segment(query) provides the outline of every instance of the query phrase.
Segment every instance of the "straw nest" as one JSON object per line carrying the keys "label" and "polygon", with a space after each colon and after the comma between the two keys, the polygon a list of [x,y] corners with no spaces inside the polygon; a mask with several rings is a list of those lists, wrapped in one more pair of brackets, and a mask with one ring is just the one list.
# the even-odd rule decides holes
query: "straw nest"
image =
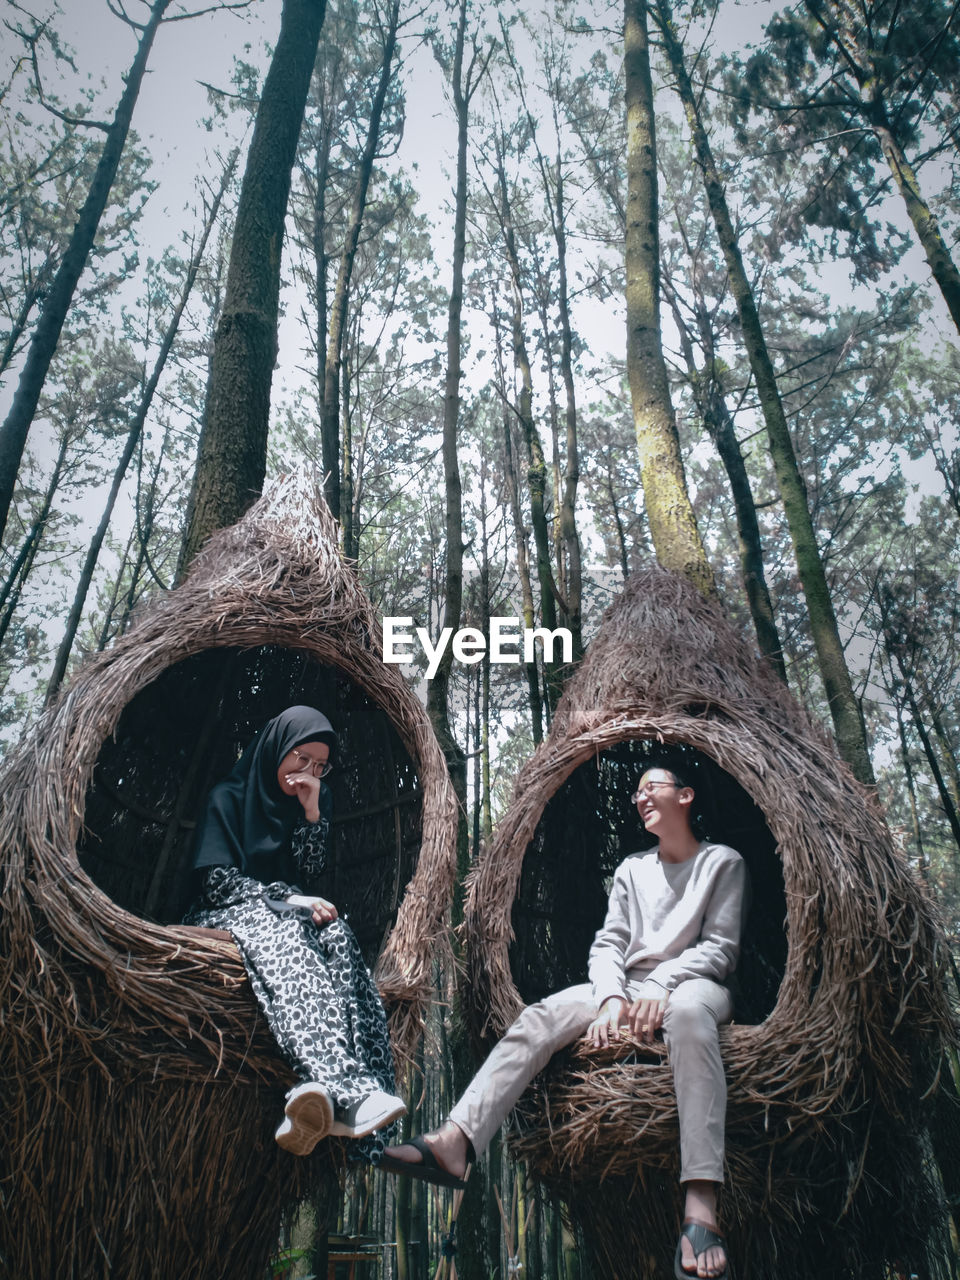
{"label": "straw nest", "polygon": [[76,860],[86,798],[100,750],[131,699],[174,664],[207,649],[282,645],[346,674],[388,717],[415,765],[422,794],[422,841],[419,857],[375,975],[389,1008],[395,1050],[402,1059],[418,1037],[431,988],[431,955],[443,939],[454,869],[455,804],[444,762],[424,711],[396,671],[381,661],[380,628],[351,568],[338,555],[335,523],[312,488],[291,479],[275,485],[236,526],[213,537],[184,584],[155,602],[111,650],[88,661],[71,687],[6,762],[1,776],[0,1001],[6,1127],[0,1166],[3,1274],[21,1277],[262,1277],[284,1216],[307,1193],[322,1188],[344,1155],[342,1144],[322,1143],[314,1157],[298,1161],[278,1150],[272,1136],[291,1077],[255,1005],[233,942],[150,923],[122,909],[90,880]]}
{"label": "straw nest", "polygon": [[[732,630],[718,609],[676,576],[652,569],[635,576],[605,616],[601,630],[563,696],[548,738],[521,772],[508,810],[471,877],[465,923],[469,998],[478,1035],[487,1044],[507,1027],[524,1003],[514,980],[525,859],[553,841],[573,841],[593,802],[563,799],[578,777],[637,747],[633,769],[613,768],[622,801],[638,776],[644,741],[694,752],[756,806],[767,827],[768,848],[741,848],[761,891],[752,918],[770,916],[770,886],[782,875],[779,901],[786,909],[783,977],[758,1025],[735,1024],[721,1032],[728,1084],[727,1177],[721,1208],[737,1277],[888,1277],[894,1264],[921,1275],[948,1275],[942,1191],[932,1165],[924,1098],[935,1090],[944,1044],[955,1036],[942,973],[947,953],[932,904],[892,840],[874,797],[857,784],[824,734]],[[561,1193],[583,1227],[602,1275],[651,1277],[669,1273],[679,1220],[677,1113],[663,1047],[592,1051],[582,1045],[556,1057],[521,1105],[514,1150],[543,1181]],[[544,950],[562,948],[564,927],[544,930]],[[577,902],[589,900],[578,879]]]}

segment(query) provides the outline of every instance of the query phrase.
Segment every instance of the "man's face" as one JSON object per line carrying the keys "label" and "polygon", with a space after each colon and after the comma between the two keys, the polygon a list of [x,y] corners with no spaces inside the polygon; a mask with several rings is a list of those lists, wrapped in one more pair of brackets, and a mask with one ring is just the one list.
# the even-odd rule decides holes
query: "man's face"
{"label": "man's face", "polygon": [[665,823],[671,825],[681,814],[686,815],[693,798],[693,788],[680,786],[669,770],[655,767],[648,770],[642,775],[633,799],[637,806],[639,815],[646,829],[654,831]]}

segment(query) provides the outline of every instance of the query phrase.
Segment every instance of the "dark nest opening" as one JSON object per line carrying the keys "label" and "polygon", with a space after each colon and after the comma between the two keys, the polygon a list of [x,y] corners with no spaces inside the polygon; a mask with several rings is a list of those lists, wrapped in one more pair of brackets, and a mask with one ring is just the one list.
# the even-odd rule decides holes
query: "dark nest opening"
{"label": "dark nest opening", "polygon": [[[528,1000],[584,976],[586,952],[605,907],[605,878],[637,839],[628,800],[638,775],[638,758],[652,742],[697,758],[708,831],[744,853],[754,882],[736,1021],[720,1033],[728,1091],[725,1187],[720,1208],[737,1277],[887,1280],[892,1273],[944,1278],[953,1275],[938,1136],[930,1114],[947,1046],[957,1041],[945,983],[947,948],[933,904],[892,839],[875,798],[856,783],[826,736],[711,604],[680,577],[652,569],[631,578],[563,694],[548,737],[520,772],[510,805],[470,877],[464,932],[468,969],[462,992],[478,1041],[489,1047]],[[650,1280],[670,1272],[680,1218],[678,1127],[672,1080],[662,1047],[626,1043],[602,1052],[580,1044],[557,1056],[520,1103],[512,1149],[577,1217],[600,1275]]]}
{"label": "dark nest opening", "polygon": [[[569,776],[547,804],[525,854],[517,896],[513,904],[510,967],[523,1002],[532,1003],[557,990],[586,981],[588,950],[605,914],[610,881],[617,866],[631,852],[653,845],[630,799],[647,761],[660,745],[650,741],[625,741],[585,761]],[[704,838],[736,848],[746,861],[750,880],[749,907],[735,985],[736,1022],[760,1023],[774,1007],[786,963],[785,902],[782,868],[776,854],[776,843],[758,806],[732,777],[701,752],[674,747],[674,756],[685,763],[696,791],[695,815]]]}
{"label": "dark nest opening", "polygon": [[85,822],[78,845],[79,864],[118,905],[149,920],[168,924],[180,921],[188,904],[194,827],[207,791],[229,772],[243,748],[271,717],[295,702],[314,706],[328,715],[340,735],[337,766],[328,779],[334,802],[330,848],[322,891],[350,921],[370,965],[374,964],[394,923],[403,891],[414,872],[421,841],[421,788],[414,764],[387,716],[349,677],[294,650],[264,645],[252,650],[225,648],[198,653],[166,670],[124,708],[117,730],[102,746],[85,801]]}
{"label": "dark nest opening", "polygon": [[343,1142],[323,1142],[308,1160],[283,1153],[272,1138],[292,1076],[261,1017],[233,941],[176,926],[191,824],[210,782],[228,772],[237,752],[271,716],[302,697],[326,710],[341,732],[343,768],[332,775],[339,818],[330,896],[346,905],[362,935],[389,1013],[394,1050],[401,1062],[410,1055],[422,1028],[437,948],[444,948],[454,869],[455,802],[444,762],[425,711],[395,669],[383,664],[380,627],[353,571],[338,555],[336,526],[315,491],[294,478],[274,486],[237,525],[214,536],[181,587],[157,599],[109,651],[92,658],[4,764],[0,785],[0,1066],[6,1129],[0,1149],[0,1255],[9,1274],[31,1280],[60,1275],[81,1279],[261,1280],[285,1219],[307,1196],[320,1203],[347,1157]]}

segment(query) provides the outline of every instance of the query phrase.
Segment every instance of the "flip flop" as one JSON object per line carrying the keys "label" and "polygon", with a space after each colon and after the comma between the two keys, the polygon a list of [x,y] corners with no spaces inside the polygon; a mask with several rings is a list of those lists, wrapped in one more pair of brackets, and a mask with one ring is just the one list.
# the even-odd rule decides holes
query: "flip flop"
{"label": "flip flop", "polygon": [[472,1167],[468,1162],[463,1178],[458,1177],[446,1169],[440,1164],[429,1145],[423,1137],[418,1136],[409,1139],[405,1145],[414,1146],[420,1153],[422,1158],[419,1162],[400,1159],[385,1152],[382,1156],[377,1167],[381,1170],[400,1176],[409,1176],[432,1184],[463,1190],[466,1186]]}
{"label": "flip flop", "polygon": [[[684,1236],[689,1240],[697,1261],[708,1248],[719,1246],[727,1256],[727,1246],[724,1238],[711,1227],[696,1219],[684,1219],[681,1235],[676,1248],[674,1263],[674,1273],[677,1280],[701,1280],[696,1271],[686,1271],[682,1265],[682,1240]],[[729,1257],[724,1270],[707,1280],[730,1280]]]}

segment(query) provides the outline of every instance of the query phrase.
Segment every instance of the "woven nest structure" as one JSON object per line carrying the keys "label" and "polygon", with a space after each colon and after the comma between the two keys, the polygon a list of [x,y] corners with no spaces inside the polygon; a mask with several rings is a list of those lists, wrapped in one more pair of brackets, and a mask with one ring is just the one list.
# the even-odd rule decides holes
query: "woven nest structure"
{"label": "woven nest structure", "polygon": [[112,649],[86,663],[69,690],[4,764],[1,788],[0,1010],[5,1129],[0,1158],[0,1256],[5,1276],[262,1280],[283,1220],[306,1195],[321,1196],[345,1156],[344,1143],[321,1143],[313,1157],[297,1160],[278,1149],[272,1135],[292,1078],[256,1006],[237,950],[228,936],[178,927],[193,826],[208,786],[228,772],[239,750],[270,717],[294,702],[311,702],[327,712],[341,734],[334,788],[333,865],[329,894],[348,913],[371,960],[388,1009],[395,1051],[401,1060],[416,1041],[430,994],[432,953],[443,944],[454,869],[455,803],[443,760],[425,713],[394,667],[383,665],[379,626],[352,570],[338,555],[335,523],[311,487],[284,480],[259,501],[236,526],[213,537],[183,585],[156,601]]}
{"label": "woven nest structure", "polygon": [[[739,848],[749,867],[752,890],[733,1024],[720,1034],[728,1085],[727,1178],[720,1206],[737,1280],[951,1275],[943,1200],[926,1113],[953,1025],[943,979],[947,953],[931,902],[892,841],[875,800],[856,783],[825,736],[711,605],[682,580],[657,569],[636,575],[609,611],[583,663],[568,685],[547,739],[521,772],[508,810],[472,876],[465,926],[469,992],[478,1037],[487,1043],[502,1032],[524,1004],[550,989],[585,980],[589,942],[603,917],[608,875],[643,836],[629,797],[651,749],[666,744],[692,767],[706,835]],[[522,1101],[513,1148],[541,1180],[560,1193],[584,1230],[599,1274],[616,1278],[670,1275],[680,1213],[677,1112],[663,1047],[628,1044],[604,1051],[578,1046],[557,1056]],[[960,1150],[954,1110],[953,1149]]]}

